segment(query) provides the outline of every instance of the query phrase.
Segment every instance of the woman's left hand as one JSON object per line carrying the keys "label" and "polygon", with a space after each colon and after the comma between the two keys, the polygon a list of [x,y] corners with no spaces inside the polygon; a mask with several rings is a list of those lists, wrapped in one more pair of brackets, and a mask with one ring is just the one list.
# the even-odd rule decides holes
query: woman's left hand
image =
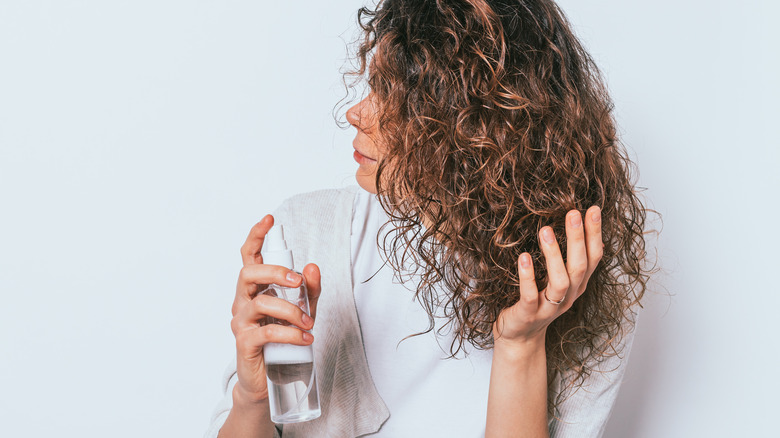
{"label": "woman's left hand", "polygon": [[555,319],[570,308],[576,299],[580,297],[585,290],[589,279],[602,257],[603,251],[600,210],[598,206],[593,206],[586,211],[584,222],[578,210],[570,210],[566,215],[567,263],[563,262],[561,251],[551,227],[545,226],[540,230],[539,241],[546,263],[548,275],[548,283],[541,292],[537,289],[531,257],[526,251],[518,257],[520,300],[502,311],[493,327],[495,345],[525,345],[529,343],[536,345],[544,345],[544,339],[547,327]]}

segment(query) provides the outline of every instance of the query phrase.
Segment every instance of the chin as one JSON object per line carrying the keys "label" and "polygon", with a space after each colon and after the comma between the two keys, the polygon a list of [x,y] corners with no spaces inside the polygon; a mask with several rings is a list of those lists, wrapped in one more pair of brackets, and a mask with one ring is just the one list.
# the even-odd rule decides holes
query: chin
{"label": "chin", "polygon": [[368,175],[362,174],[359,171],[356,175],[356,180],[359,186],[370,193],[377,194],[377,190],[375,182],[375,174]]}

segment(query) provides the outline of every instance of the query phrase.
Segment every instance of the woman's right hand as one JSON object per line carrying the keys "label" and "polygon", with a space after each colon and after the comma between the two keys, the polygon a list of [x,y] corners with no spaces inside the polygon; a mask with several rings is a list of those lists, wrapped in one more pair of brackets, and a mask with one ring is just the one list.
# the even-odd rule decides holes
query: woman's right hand
{"label": "woman's right hand", "polygon": [[[272,215],[266,215],[261,221],[254,225],[241,249],[243,265],[239,275],[235,299],[232,308],[231,328],[236,339],[238,381],[233,390],[233,398],[251,403],[264,401],[268,399],[266,372],[263,354],[263,346],[268,343],[285,343],[299,345],[310,345],[313,341],[313,336],[304,330],[312,329],[316,313],[317,301],[321,291],[319,267],[315,264],[307,264],[302,271],[308,291],[311,316],[307,315],[297,306],[282,299],[259,293],[272,283],[290,287],[298,287],[303,279],[295,272],[282,266],[264,264],[260,251],[266,234],[273,225],[274,219]],[[269,317],[290,322],[292,326],[268,323]]]}

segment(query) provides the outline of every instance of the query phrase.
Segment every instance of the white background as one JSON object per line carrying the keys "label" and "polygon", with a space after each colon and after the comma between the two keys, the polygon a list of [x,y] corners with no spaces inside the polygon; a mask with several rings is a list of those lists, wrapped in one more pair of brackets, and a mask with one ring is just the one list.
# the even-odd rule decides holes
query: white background
{"label": "white background", "polygon": [[[249,228],[287,196],[304,191],[353,184],[352,130],[338,130],[330,113],[343,94],[339,71],[355,31],[356,1],[302,2],[156,0],[112,1],[0,0],[0,398],[0,435],[18,437],[148,437],[201,436],[219,396],[219,376],[235,350],[229,320],[242,243]],[[625,382],[608,430],[607,437],[767,436],[772,429],[780,386],[774,372],[779,363],[777,311],[779,148],[777,137],[780,61],[777,1],[560,1],[605,74],[615,100],[623,140],[640,169],[639,182],[649,206],[661,212],[665,223],[657,243],[662,271],[651,286]]]}

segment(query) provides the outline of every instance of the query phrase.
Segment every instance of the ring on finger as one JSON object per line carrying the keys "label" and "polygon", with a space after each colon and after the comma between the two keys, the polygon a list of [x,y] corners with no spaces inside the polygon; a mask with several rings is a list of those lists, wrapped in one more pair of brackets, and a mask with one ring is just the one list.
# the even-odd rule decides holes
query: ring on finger
{"label": "ring on finger", "polygon": [[543,293],[543,295],[546,301],[552,304],[556,305],[560,305],[565,299],[565,295],[559,300],[555,301],[550,299],[549,298],[547,295],[547,291],[546,289]]}

